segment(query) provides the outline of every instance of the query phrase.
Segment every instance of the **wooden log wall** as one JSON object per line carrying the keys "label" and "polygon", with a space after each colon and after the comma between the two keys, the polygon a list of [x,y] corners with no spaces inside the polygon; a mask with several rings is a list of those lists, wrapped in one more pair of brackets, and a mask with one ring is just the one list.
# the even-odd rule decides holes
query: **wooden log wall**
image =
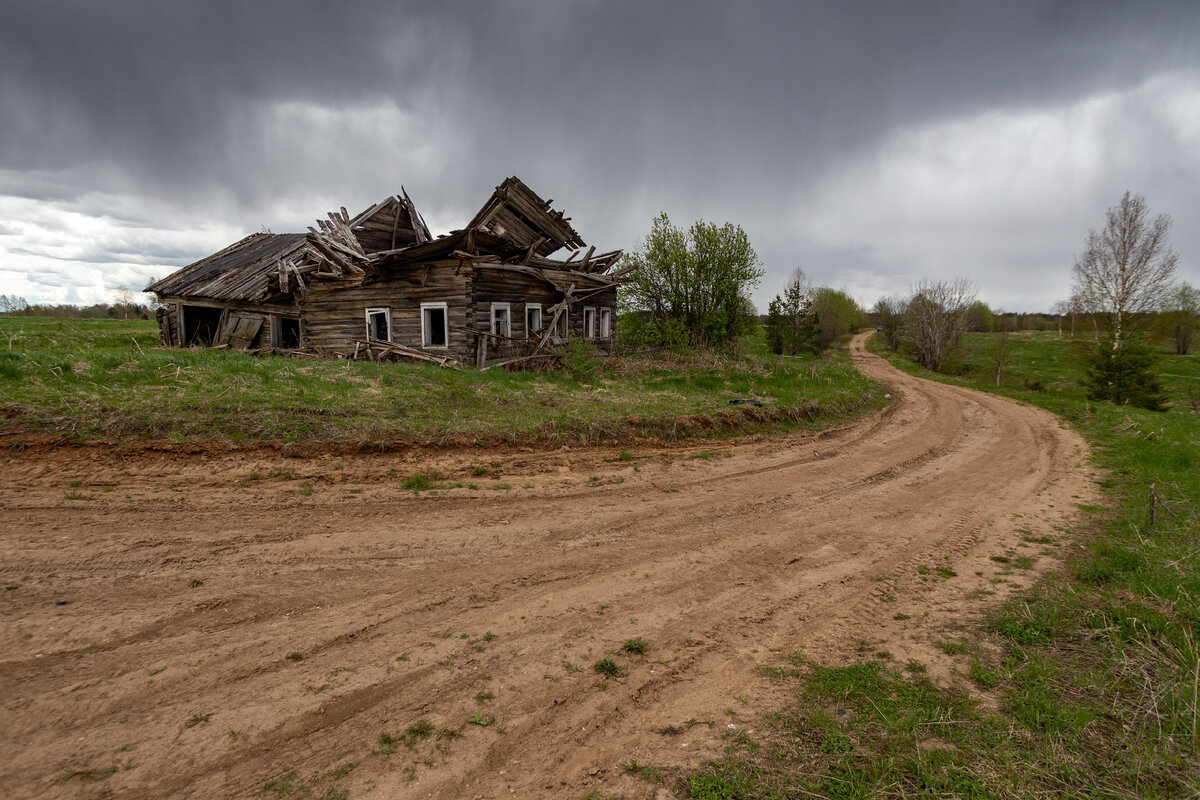
{"label": "wooden log wall", "polygon": [[[304,348],[332,354],[352,355],[355,341],[366,340],[366,308],[390,308],[392,342],[430,352],[446,353],[461,361],[471,362],[474,357],[474,338],[454,329],[467,326],[469,268],[462,266],[457,259],[424,264],[404,266],[391,273],[351,286],[320,282],[310,286],[308,299],[302,304]],[[421,303],[446,302],[450,328],[449,344],[446,350],[422,347]]]}
{"label": "wooden log wall", "polygon": [[[563,294],[544,280],[528,274],[489,268],[481,265],[475,268],[475,276],[471,283],[471,310],[469,327],[490,332],[492,302],[509,302],[511,321],[511,338],[525,340],[528,336],[525,311],[527,304],[541,304],[543,326],[549,326],[553,316],[551,308],[563,300]],[[614,327],[616,316],[616,287],[608,287],[571,304],[568,316],[568,330],[571,337],[584,337],[584,307],[607,308],[611,308]],[[489,345],[489,362],[512,356],[514,347],[499,340],[493,340]],[[591,340],[603,352],[612,353],[611,330],[609,338]],[[576,294],[590,290],[577,287]],[[597,315],[597,333],[600,319]]]}
{"label": "wooden log wall", "polygon": [[[333,356],[352,356],[355,342],[366,341],[366,308],[390,308],[391,342],[453,358],[465,364],[477,364],[478,331],[490,333],[492,303],[509,303],[511,341],[488,337],[484,363],[493,363],[522,355],[527,348],[526,309],[529,304],[541,305],[543,327],[548,327],[553,317],[552,308],[563,300],[563,293],[535,275],[471,265],[456,258],[421,264],[405,265],[383,273],[338,280],[314,281],[308,285],[308,298],[289,296],[276,303],[194,300],[172,297],[158,323],[166,346],[181,346],[184,331],[180,323],[180,306],[196,306],[221,309],[225,315],[262,315],[262,326],[249,348],[267,348],[273,346],[273,314],[301,319],[301,348]],[[575,295],[587,295],[572,303],[568,317],[569,336],[584,337],[584,307],[596,307],[598,327],[600,308],[611,308],[614,327],[616,318],[616,288],[577,287]],[[449,328],[448,346],[444,349],[423,347],[421,303],[446,302]],[[603,352],[612,352],[612,337],[605,339],[590,340]]]}

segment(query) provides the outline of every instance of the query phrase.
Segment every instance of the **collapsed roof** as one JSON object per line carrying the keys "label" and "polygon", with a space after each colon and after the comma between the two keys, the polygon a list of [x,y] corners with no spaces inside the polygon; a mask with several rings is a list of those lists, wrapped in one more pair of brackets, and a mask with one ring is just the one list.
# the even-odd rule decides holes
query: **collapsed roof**
{"label": "collapsed roof", "polygon": [[[258,302],[294,292],[307,295],[307,280],[362,281],[365,277],[405,265],[445,258],[457,258],[476,264],[505,264],[532,271],[563,270],[587,276],[597,283],[614,283],[621,275],[607,274],[623,253],[617,250],[595,255],[593,246],[577,261],[586,244],[565,216],[514,176],[503,181],[465,229],[434,238],[403,187],[400,195],[389,197],[351,218],[344,207],[327,215],[305,234],[255,233],[208,257],[183,268],[146,288],[162,297],[190,297]],[[548,256],[567,247],[574,250],[565,260],[554,260]]]}

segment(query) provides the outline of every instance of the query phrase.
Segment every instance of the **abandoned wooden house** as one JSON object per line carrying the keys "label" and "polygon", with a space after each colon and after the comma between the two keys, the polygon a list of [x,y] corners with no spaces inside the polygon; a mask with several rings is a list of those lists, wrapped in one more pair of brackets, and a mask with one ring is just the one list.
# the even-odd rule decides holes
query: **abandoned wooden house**
{"label": "abandoned wooden house", "polygon": [[[540,357],[570,337],[583,337],[603,352],[611,352],[621,271],[610,271],[621,255],[620,249],[596,255],[564,217],[514,176],[504,181],[465,228],[434,238],[404,190],[351,218],[343,207],[304,233],[256,233],[147,287],[163,304],[157,315],[165,346],[226,346],[238,349],[300,351],[346,358],[417,358],[445,364],[466,363],[486,367]],[[564,247],[573,250],[565,259],[549,258]]]}

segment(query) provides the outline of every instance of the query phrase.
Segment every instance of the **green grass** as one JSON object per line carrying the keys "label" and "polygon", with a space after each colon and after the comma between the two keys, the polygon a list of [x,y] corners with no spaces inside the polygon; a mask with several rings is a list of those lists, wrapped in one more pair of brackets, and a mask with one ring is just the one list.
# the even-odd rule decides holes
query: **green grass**
{"label": "green grass", "polygon": [[[648,434],[666,438],[708,437],[806,426],[883,406],[883,391],[853,370],[844,352],[819,360],[778,359],[767,352],[760,334],[745,340],[737,354],[659,354],[609,360],[587,384],[561,373],[449,370],[426,364],[390,364],[252,356],[226,350],[177,350],[159,348],[157,328],[150,322],[0,316],[0,431],[82,438],[272,442],[307,441],[348,442],[542,439],[601,442]],[[758,399],[764,406],[730,405],[730,400]]]}
{"label": "green grass", "polygon": [[[1183,797],[1200,793],[1200,486],[1200,419],[1192,414],[1188,389],[1200,375],[1200,358],[1164,355],[1159,367],[1173,407],[1164,414],[1087,401],[1078,344],[1055,333],[1022,333],[1009,335],[1010,358],[998,387],[987,365],[996,345],[996,335],[968,335],[959,376],[933,376],[896,357],[894,363],[915,374],[1012,396],[1055,412],[1089,439],[1096,463],[1104,469],[1105,504],[1080,506],[1081,521],[1052,540],[1066,552],[1066,566],[1004,604],[964,638],[938,644],[959,663],[960,678],[947,687],[931,682],[920,663],[912,669],[891,669],[886,661],[828,666],[811,664],[793,680],[797,688],[792,702],[766,719],[765,745],[756,752],[737,748],[682,781],[678,794],[699,798],[1048,797]],[[1011,569],[1029,568],[1032,556],[1001,556]],[[1155,523],[1150,525],[1151,486],[1157,496]],[[994,702],[985,705],[972,692],[990,692]],[[996,647],[974,647],[986,639]]]}

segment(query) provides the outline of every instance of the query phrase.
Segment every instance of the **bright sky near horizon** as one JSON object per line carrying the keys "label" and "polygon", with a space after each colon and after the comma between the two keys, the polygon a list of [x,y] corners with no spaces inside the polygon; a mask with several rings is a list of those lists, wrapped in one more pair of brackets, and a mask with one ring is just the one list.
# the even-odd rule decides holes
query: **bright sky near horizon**
{"label": "bright sky near horizon", "polygon": [[584,239],[601,249],[634,248],[660,210],[683,226],[698,218],[744,226],[768,273],[753,297],[762,311],[796,266],[821,285],[845,289],[866,305],[926,278],[969,277],[992,308],[1042,312],[1069,293],[1070,266],[1086,235],[1128,188],[1147,197],[1152,212],[1172,215],[1183,280],[1200,282],[1200,3],[1170,2],[758,2],[604,0],[464,2],[195,2],[7,0],[0,40],[0,293],[51,303],[108,301],[258,230],[300,231],[330,209],[345,205],[353,214],[405,186],[435,234],[462,226],[503,178],[515,174],[568,214]]}

